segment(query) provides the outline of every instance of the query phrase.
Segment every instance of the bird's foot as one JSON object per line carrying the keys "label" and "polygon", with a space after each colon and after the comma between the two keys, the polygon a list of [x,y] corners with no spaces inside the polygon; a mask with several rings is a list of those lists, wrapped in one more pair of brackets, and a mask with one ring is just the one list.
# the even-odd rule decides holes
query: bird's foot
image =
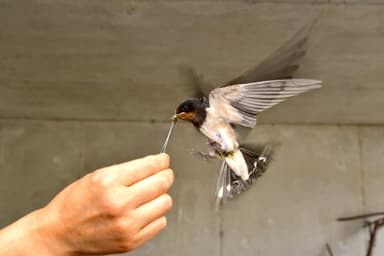
{"label": "bird's foot", "polygon": [[204,152],[193,150],[192,149],[192,154],[197,155],[200,157],[201,157],[206,160],[212,159],[216,158],[216,154],[213,152]]}

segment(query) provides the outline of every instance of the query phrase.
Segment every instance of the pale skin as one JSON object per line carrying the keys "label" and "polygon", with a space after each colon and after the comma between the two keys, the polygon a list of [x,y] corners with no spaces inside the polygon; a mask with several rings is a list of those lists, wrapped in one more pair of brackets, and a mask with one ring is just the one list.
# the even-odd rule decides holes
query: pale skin
{"label": "pale skin", "polygon": [[0,255],[17,256],[37,255],[42,256],[48,255],[63,256],[92,255],[127,252],[133,250],[149,240],[166,227],[166,220],[165,213],[172,207],[172,201],[167,192],[173,182],[174,177],[172,171],[169,167],[169,156],[165,154],[159,154],[100,169],[88,174],[67,187],[56,196],[48,205],[29,214],[12,224],[0,230]]}

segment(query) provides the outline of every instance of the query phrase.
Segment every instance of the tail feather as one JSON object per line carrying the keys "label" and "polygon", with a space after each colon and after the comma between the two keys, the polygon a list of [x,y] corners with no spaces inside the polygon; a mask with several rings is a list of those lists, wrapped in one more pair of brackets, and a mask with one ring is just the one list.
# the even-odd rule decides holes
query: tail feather
{"label": "tail feather", "polygon": [[245,148],[240,148],[248,167],[250,180],[246,182],[252,183],[264,174],[271,159],[272,153],[272,147],[268,145],[266,145],[260,154],[256,153]]}
{"label": "tail feather", "polygon": [[272,158],[272,146],[268,145],[263,148],[262,153],[257,153],[244,147],[240,147],[240,150],[246,162],[248,169],[249,179],[244,181],[241,177],[237,175],[233,172],[224,160],[219,175],[218,182],[216,192],[217,204],[222,204],[228,199],[232,198],[237,195],[248,189],[254,182],[264,174]]}

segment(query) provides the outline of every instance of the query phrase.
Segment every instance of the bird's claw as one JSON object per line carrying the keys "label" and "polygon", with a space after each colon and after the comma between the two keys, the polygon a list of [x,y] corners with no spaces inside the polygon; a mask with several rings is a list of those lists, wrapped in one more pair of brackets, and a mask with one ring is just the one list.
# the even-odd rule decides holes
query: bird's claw
{"label": "bird's claw", "polygon": [[208,152],[204,152],[193,150],[192,149],[192,154],[198,155],[199,156],[206,160],[212,159],[217,157],[216,156],[216,155],[209,152],[207,153]]}

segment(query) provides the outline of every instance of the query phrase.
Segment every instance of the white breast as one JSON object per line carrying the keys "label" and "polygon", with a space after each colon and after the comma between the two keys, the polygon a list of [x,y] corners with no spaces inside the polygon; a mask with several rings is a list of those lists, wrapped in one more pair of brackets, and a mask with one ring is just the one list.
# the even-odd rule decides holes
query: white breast
{"label": "white breast", "polygon": [[226,152],[231,152],[235,149],[238,148],[238,144],[235,132],[234,131],[230,124],[225,122],[221,119],[215,115],[214,109],[208,107],[207,112],[207,116],[205,121],[201,127],[200,126],[200,131],[207,137],[211,140],[219,144],[222,150]]}

